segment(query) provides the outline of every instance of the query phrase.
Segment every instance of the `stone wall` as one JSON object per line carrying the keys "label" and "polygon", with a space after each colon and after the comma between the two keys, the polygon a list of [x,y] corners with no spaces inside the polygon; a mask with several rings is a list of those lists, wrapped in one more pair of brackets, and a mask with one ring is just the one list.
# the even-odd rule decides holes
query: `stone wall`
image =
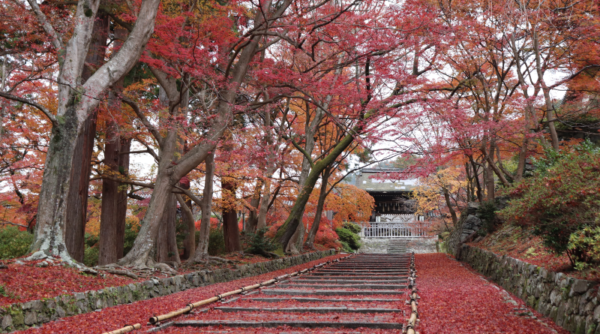
{"label": "stone wall", "polygon": [[528,306],[533,308],[543,315],[552,319],[558,325],[573,333],[582,334],[600,334],[600,294],[598,282],[576,279],[563,274],[552,272],[540,267],[506,256],[499,256],[491,252],[467,245],[461,245],[459,260],[468,263],[476,270],[526,302]]}
{"label": "stone wall", "polygon": [[302,264],[335,254],[335,250],[331,250],[314,252],[265,262],[238,266],[236,270],[224,269],[212,271],[205,270],[161,279],[151,279],[147,281],[134,283],[125,286],[111,287],[100,290],[77,293],[70,295],[64,295],[53,298],[13,304],[0,308],[0,333],[6,333],[17,330],[21,330],[69,316],[86,313],[117,305],[131,303],[137,301],[149,299],[215,283],[231,281],[236,279],[253,276]]}
{"label": "stone wall", "polygon": [[456,226],[455,226],[446,243],[446,248],[449,253],[455,255],[457,254],[458,248],[470,236],[481,228],[482,224],[481,219],[476,215],[479,207],[479,203],[470,202],[465,210],[462,211]]}

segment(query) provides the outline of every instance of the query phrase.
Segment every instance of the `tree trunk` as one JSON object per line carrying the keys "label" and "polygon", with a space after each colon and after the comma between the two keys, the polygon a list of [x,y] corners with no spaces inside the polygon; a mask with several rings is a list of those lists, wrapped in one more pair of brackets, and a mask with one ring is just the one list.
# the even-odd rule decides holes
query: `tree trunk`
{"label": "tree trunk", "polygon": [[[121,184],[122,190],[121,188],[117,195],[116,226],[116,236],[115,243],[117,258],[113,261],[113,263],[124,256],[124,240],[126,224],[126,220],[128,205],[128,198],[125,184]],[[119,166],[120,171],[124,176],[128,176],[130,160],[130,157],[129,153],[123,153],[130,151],[131,143],[131,138],[126,138],[120,137],[120,161]]]}
{"label": "tree trunk", "polygon": [[[87,211],[89,180],[91,169],[91,159],[93,151],[96,128],[96,123],[97,115],[95,111],[84,121],[82,132],[78,134],[73,160],[73,165],[70,180],[70,187],[67,200],[68,205],[67,210],[65,228],[65,241],[68,252],[76,261],[83,262],[84,255],[85,227],[87,220]],[[108,15],[103,14],[99,14],[94,23],[92,35],[92,40],[85,61],[90,66],[97,68],[104,64],[104,60],[106,52],[106,44],[108,36],[109,22]],[[94,70],[86,66],[82,72],[82,80],[85,81],[92,75]]]}
{"label": "tree trunk", "polygon": [[186,228],[186,233],[184,243],[184,251],[182,259],[188,260],[194,256],[196,243],[195,240],[195,223],[192,211],[192,204],[191,200],[185,201],[182,196],[178,195],[177,198],[182,211],[182,219],[183,223]]}
{"label": "tree trunk", "polygon": [[222,211],[223,221],[223,232],[226,251],[229,253],[234,252],[241,251],[240,236],[237,218],[237,213],[234,205],[235,205],[236,188],[235,181],[222,181],[222,194],[225,203],[228,203]]}
{"label": "tree trunk", "polygon": [[494,174],[493,165],[492,167],[493,162],[492,157],[490,157],[487,162],[486,166],[485,181],[487,195],[486,197],[486,201],[493,201],[495,197],[495,185]]}
{"label": "tree trunk", "polygon": [[255,188],[250,204],[253,207],[248,209],[250,213],[245,225],[245,232],[255,232],[257,228],[258,220],[258,208],[260,204],[261,196],[261,192],[264,186],[264,182],[259,179]]}
{"label": "tree trunk", "polygon": [[162,222],[159,229],[156,250],[156,262],[171,262],[180,263],[179,253],[176,240],[176,213],[177,205],[175,194],[170,194],[168,200],[167,204],[163,212],[162,218]]}
{"label": "tree trunk", "polygon": [[63,117],[64,123],[75,126],[67,126],[53,127],[45,164],[43,180],[40,196],[37,221],[34,236],[34,242],[30,248],[35,252],[28,260],[40,259],[50,256],[57,256],[70,263],[72,259],[68,252],[65,241],[67,202],[60,199],[67,198],[69,191],[72,162],[74,156],[77,139],[77,118],[75,114],[75,108],[73,105]]}
{"label": "tree trunk", "polygon": [[452,206],[449,193],[447,189],[445,188],[444,187],[443,192],[446,204],[449,210],[453,223],[453,224],[456,228],[458,222],[458,218],[456,212]]}
{"label": "tree trunk", "polygon": [[301,221],[305,206],[316,183],[321,173],[341,155],[350,145],[354,139],[353,135],[361,132],[361,126],[355,126],[331,151],[327,156],[315,164],[311,170],[307,178],[304,186],[300,192],[285,223],[278,230],[276,237],[284,247],[284,249],[289,249],[288,244],[296,232]]}
{"label": "tree trunk", "polygon": [[36,1],[28,0],[30,6],[40,22],[46,22],[42,26],[52,38],[52,45],[59,51],[60,65],[58,81],[64,84],[59,85],[58,99],[56,116],[46,113],[47,117],[52,121],[53,127],[45,164],[42,188],[40,192],[37,221],[34,239],[31,249],[34,253],[27,260],[33,260],[56,256],[68,263],[77,265],[69,254],[65,243],[66,231],[66,215],[71,184],[70,180],[77,138],[83,131],[83,122],[91,115],[98,105],[101,97],[109,87],[122,78],[135,64],[154,29],[154,23],[160,0],[146,0],[141,3],[139,14],[133,29],[121,50],[107,63],[100,68],[82,85],[80,79],[86,56],[90,43],[99,2],[91,1],[87,7],[80,1],[74,14],[75,27],[70,39],[64,45],[51,25],[47,24],[46,18]]}
{"label": "tree trunk", "polygon": [[[211,120],[204,141],[192,148],[178,161],[176,166],[167,165],[160,162],[154,190],[140,231],[132,249],[124,258],[119,261],[120,265],[135,266],[146,266],[150,260],[149,255],[155,241],[157,228],[160,221],[160,215],[165,206],[165,196],[170,193],[173,185],[204,161],[214,150],[218,142],[229,125],[232,118],[232,106],[237,96],[238,89],[245,78],[250,64],[257,51],[259,42],[262,36],[254,36],[242,49],[228,78],[227,85],[219,92],[221,97],[217,103],[215,116]],[[276,21],[290,4],[290,2],[286,2],[272,13],[267,13],[267,20]],[[255,24],[260,25],[264,22],[264,13],[260,12],[255,15]],[[163,140],[171,145],[168,139]]]}
{"label": "tree trunk", "polygon": [[318,203],[316,210],[315,217],[306,241],[304,246],[309,249],[314,249],[314,243],[316,235],[317,234],[322,216],[325,200],[328,193],[327,189],[328,179],[330,175],[329,169],[327,169],[323,172],[322,179],[322,183],[319,196]]}
{"label": "tree trunk", "polygon": [[202,214],[200,232],[200,236],[194,259],[195,262],[200,262],[205,260],[208,255],[208,245],[210,230],[210,222],[212,202],[213,190],[214,166],[214,153],[210,153],[205,160],[206,166],[205,183],[203,193]]}
{"label": "tree trunk", "polygon": [[269,204],[270,196],[271,180],[272,172],[271,175],[268,175],[265,182],[260,205],[258,217],[257,221],[256,230],[260,230],[261,229],[266,228],[267,224],[266,223],[266,218]]}

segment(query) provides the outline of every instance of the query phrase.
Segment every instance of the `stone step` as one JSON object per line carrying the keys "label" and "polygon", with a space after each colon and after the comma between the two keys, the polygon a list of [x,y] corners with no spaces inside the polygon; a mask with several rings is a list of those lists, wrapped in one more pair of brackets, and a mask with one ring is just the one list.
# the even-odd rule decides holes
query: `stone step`
{"label": "stone step", "polygon": [[342,275],[336,275],[324,275],[306,276],[302,276],[303,279],[313,279],[317,280],[332,279],[342,279],[363,280],[367,279],[372,280],[384,280],[407,279],[409,274],[399,275],[370,275],[372,276],[364,275],[355,275],[351,276],[347,275],[346,276]]}
{"label": "stone step", "polygon": [[360,298],[358,299],[354,298],[334,299],[316,298],[304,297],[288,298],[266,297],[257,297],[255,298],[248,298],[248,300],[259,302],[298,302],[333,303],[372,303],[370,302],[379,303],[386,303],[397,302],[400,300],[396,298],[395,299],[369,298]]}
{"label": "stone step", "polygon": [[207,327],[214,326],[233,327],[274,328],[283,326],[305,328],[320,328],[324,327],[337,328],[346,328],[355,329],[359,328],[380,329],[397,329],[401,330],[403,326],[401,323],[394,323],[390,322],[386,323],[382,322],[330,322],[300,321],[236,321],[216,320],[212,321],[200,320],[191,320],[187,321],[182,321],[174,322],[173,325],[179,327]]}
{"label": "stone step", "polygon": [[333,289],[341,288],[358,289],[391,290],[398,289],[407,289],[407,285],[373,284],[325,284],[327,285],[319,284],[296,284],[292,283],[290,284],[280,284],[276,287],[281,288],[310,288]]}
{"label": "stone step", "polygon": [[341,306],[334,307],[333,305],[329,307],[304,307],[276,308],[247,307],[215,307],[214,310],[218,310],[224,312],[286,312],[293,313],[297,312],[304,313],[308,312],[311,313],[328,313],[332,312],[341,313],[403,313],[403,310],[399,309],[381,308],[356,308]]}
{"label": "stone step", "polygon": [[342,284],[357,284],[362,283],[367,284],[371,283],[388,284],[401,284],[409,282],[405,279],[389,280],[380,280],[358,279],[354,280],[348,279],[332,279],[328,280],[316,279],[306,279],[293,279],[288,282],[294,283],[327,284],[335,284],[333,283]]}
{"label": "stone step", "polygon": [[318,289],[312,290],[281,289],[276,288],[270,289],[263,289],[261,293],[268,295],[311,295],[332,296],[355,295],[400,295],[404,294],[404,291],[392,290],[361,290],[357,291],[353,290],[322,290]]}

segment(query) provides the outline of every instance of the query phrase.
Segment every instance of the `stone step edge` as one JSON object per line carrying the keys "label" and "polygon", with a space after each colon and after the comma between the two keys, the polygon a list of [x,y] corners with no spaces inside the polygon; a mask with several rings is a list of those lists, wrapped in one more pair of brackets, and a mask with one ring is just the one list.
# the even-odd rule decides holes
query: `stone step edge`
{"label": "stone step edge", "polygon": [[291,327],[312,328],[321,328],[325,327],[330,328],[350,328],[354,329],[359,328],[382,329],[402,329],[403,325],[401,323],[353,322],[323,322],[301,321],[267,321],[263,322],[245,321],[191,321],[185,321],[175,322],[171,325],[179,327],[203,327],[216,326],[239,327],[251,327],[258,328],[262,327],[269,328],[273,328],[285,326]]}
{"label": "stone step edge", "polygon": [[0,333],[9,333],[19,330],[23,330],[65,317],[93,312],[104,308],[146,300],[212,284],[226,282],[242,278],[254,276],[277,270],[283,269],[313,261],[336,254],[334,249],[312,252],[290,257],[240,266],[236,269],[203,270],[161,279],[154,278],[146,281],[131,283],[127,285],[58,296],[51,298],[7,305],[0,307]]}

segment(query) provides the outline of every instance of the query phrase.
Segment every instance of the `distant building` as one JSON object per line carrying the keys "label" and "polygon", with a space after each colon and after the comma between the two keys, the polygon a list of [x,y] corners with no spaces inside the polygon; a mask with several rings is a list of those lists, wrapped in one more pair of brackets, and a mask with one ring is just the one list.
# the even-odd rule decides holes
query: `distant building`
{"label": "distant building", "polygon": [[375,206],[370,217],[370,222],[392,223],[393,222],[407,222],[408,219],[413,220],[416,209],[416,202],[412,197],[412,192],[418,183],[417,179],[398,180],[378,179],[373,177],[380,173],[391,173],[402,172],[401,168],[365,168],[356,174],[355,186],[368,192],[375,200]]}

